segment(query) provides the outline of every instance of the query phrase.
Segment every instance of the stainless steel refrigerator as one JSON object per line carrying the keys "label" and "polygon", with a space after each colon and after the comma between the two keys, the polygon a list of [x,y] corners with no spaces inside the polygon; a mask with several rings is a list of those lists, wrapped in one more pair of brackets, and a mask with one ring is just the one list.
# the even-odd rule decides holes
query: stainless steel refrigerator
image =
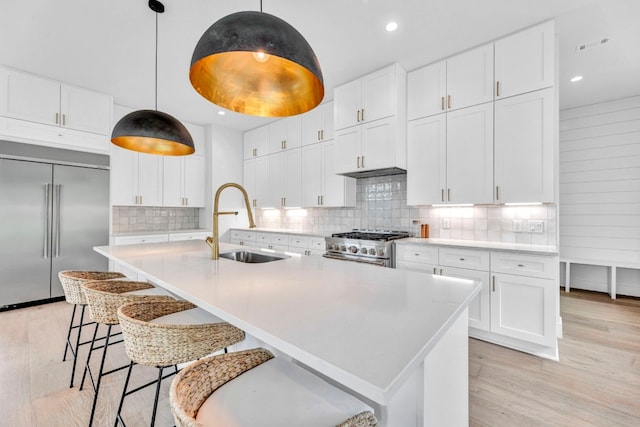
{"label": "stainless steel refrigerator", "polygon": [[109,244],[109,173],[108,168],[78,164],[60,164],[39,160],[7,158],[0,158],[0,308],[58,297],[64,294],[57,276],[58,271],[70,269],[93,270],[106,270],[109,266],[107,260],[93,251],[93,246]]}

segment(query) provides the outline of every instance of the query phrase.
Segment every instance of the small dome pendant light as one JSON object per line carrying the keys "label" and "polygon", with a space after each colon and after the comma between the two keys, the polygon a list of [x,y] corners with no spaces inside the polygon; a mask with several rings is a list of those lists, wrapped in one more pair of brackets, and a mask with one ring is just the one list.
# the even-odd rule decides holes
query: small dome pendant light
{"label": "small dome pendant light", "polygon": [[124,116],[115,126],[112,132],[111,139],[112,143],[123,148],[143,153],[170,156],[179,156],[191,154],[195,152],[194,144],[191,135],[182,123],[171,115],[157,110],[158,29],[158,14],[164,12],[164,5],[156,0],[149,0],[149,8],[156,13],[156,21],[155,34],[156,38],[155,57],[155,110],[138,110]]}
{"label": "small dome pendant light", "polygon": [[320,103],[324,96],[323,78],[319,63],[311,47],[300,33],[284,20],[263,12],[261,0],[260,12],[250,11],[237,12],[222,18],[213,24],[202,36],[194,49],[189,76],[192,85],[197,92],[211,102],[227,109],[250,115],[266,117],[282,117],[300,114],[312,109]]}

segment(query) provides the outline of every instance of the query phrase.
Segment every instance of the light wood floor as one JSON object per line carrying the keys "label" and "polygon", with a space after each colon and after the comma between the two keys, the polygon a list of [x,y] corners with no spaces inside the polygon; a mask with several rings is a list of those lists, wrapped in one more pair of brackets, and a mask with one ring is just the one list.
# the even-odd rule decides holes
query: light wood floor
{"label": "light wood floor", "polygon": [[[561,291],[561,308],[564,326],[564,337],[560,342],[560,362],[553,362],[476,340],[470,339],[470,426],[640,426],[640,299],[621,298],[613,302],[607,295],[576,291],[566,294]],[[86,426],[93,394],[89,386],[81,392],[77,387],[82,372],[79,367],[75,388],[68,388],[71,361],[61,362],[63,347],[71,306],[64,302],[0,313],[0,425],[19,427],[61,427]],[[124,371],[104,377],[94,426],[111,426],[124,379]],[[148,389],[129,397],[125,404],[124,417],[130,427],[149,425],[153,389]],[[168,406],[168,380],[163,387],[156,425],[160,427],[174,425]],[[116,367],[128,362],[121,345],[110,350],[109,367]],[[135,379],[140,383],[156,377],[156,369],[137,367]]]}

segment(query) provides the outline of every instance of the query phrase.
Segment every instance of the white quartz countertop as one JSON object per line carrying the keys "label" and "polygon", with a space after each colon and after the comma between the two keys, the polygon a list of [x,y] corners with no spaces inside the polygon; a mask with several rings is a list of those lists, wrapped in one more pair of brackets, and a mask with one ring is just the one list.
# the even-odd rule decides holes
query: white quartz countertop
{"label": "white quartz countertop", "polygon": [[484,249],[504,251],[520,252],[543,255],[558,255],[558,249],[556,246],[544,245],[539,245],[512,243],[485,241],[461,240],[434,238],[407,238],[395,240],[396,245],[414,245],[437,246],[443,246],[474,249]]}
{"label": "white quartz countertop", "polygon": [[[481,286],[479,282],[328,259],[320,256],[292,256],[288,259],[259,264],[247,264],[225,259],[212,262],[208,245],[200,240],[164,243],[95,247],[96,251],[129,268],[144,274],[157,284],[241,328],[256,338],[377,403],[385,405],[394,393],[419,365],[479,291]],[[247,248],[221,243],[221,252]]]}

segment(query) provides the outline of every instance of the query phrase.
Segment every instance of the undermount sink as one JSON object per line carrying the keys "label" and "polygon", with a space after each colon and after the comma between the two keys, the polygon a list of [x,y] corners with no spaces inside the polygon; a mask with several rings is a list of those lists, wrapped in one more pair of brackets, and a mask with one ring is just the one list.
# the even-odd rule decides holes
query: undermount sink
{"label": "undermount sink", "polygon": [[244,263],[262,263],[275,261],[284,259],[289,258],[288,256],[278,255],[269,255],[260,253],[245,251],[234,251],[232,252],[219,253],[219,257]]}

